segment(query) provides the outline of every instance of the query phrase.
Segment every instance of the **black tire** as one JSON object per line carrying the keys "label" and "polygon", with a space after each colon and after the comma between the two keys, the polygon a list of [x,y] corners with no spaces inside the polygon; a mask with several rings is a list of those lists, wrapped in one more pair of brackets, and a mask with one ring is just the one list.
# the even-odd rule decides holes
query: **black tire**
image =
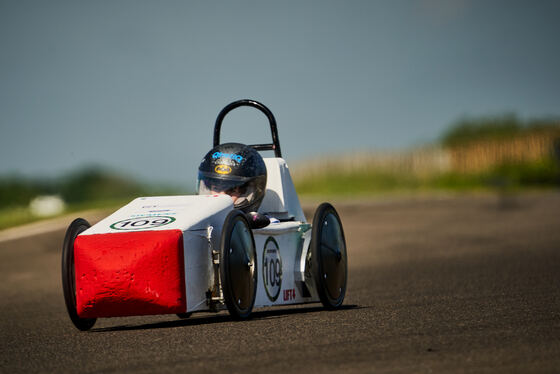
{"label": "black tire", "polygon": [[347,252],[343,228],[338,214],[332,205],[328,203],[323,203],[317,209],[313,221],[311,245],[310,243],[312,273],[320,300],[324,307],[328,309],[335,309],[341,306],[345,297],[347,282]]}
{"label": "black tire", "polygon": [[186,312],[184,313],[179,313],[175,315],[181,319],[188,319],[192,314],[192,312]]}
{"label": "black tire", "polygon": [[81,331],[86,331],[92,328],[96,321],[96,318],[80,318],[77,313],[76,306],[75,270],[74,265],[74,241],[79,234],[89,228],[90,224],[85,220],[81,218],[77,218],[69,226],[66,232],[63,245],[62,258],[62,283],[65,302],[68,313],[74,325]]}
{"label": "black tire", "polygon": [[226,305],[231,316],[237,319],[245,319],[250,316],[255,300],[257,285],[257,259],[254,238],[244,213],[238,210],[234,210],[227,215],[222,229],[220,249],[220,273],[221,285]]}

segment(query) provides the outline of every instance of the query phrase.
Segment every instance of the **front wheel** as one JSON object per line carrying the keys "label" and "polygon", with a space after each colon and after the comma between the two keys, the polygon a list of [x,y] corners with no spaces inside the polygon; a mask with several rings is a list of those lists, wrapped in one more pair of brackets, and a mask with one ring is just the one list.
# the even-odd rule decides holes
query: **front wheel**
{"label": "front wheel", "polygon": [[251,313],[255,300],[257,285],[257,262],[256,249],[253,235],[244,213],[238,210],[233,210],[226,218],[222,230],[220,250],[220,277],[222,290],[227,308],[231,316],[238,319],[247,319]]}
{"label": "front wheel", "polygon": [[317,209],[313,221],[311,245],[310,243],[312,273],[320,300],[324,306],[329,309],[335,309],[341,306],[345,296],[347,283],[347,252],[344,234],[341,221],[338,214],[332,205],[328,203],[323,203]]}
{"label": "front wheel", "polygon": [[75,270],[74,263],[74,243],[77,236],[91,226],[85,219],[78,218],[71,223],[66,232],[63,245],[62,258],[62,283],[65,302],[68,313],[74,325],[81,331],[86,331],[92,328],[96,321],[96,318],[80,318],[77,313],[76,306]]}

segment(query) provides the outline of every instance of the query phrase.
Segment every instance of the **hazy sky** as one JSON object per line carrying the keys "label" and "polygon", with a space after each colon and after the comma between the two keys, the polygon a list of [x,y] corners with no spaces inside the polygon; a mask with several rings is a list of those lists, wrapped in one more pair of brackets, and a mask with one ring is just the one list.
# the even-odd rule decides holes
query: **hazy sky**
{"label": "hazy sky", "polygon": [[[474,116],[514,112],[525,118],[560,115],[560,1],[427,0],[385,1],[155,1],[94,0],[48,1],[0,0],[0,174],[15,172],[27,175],[55,176],[89,162],[105,165],[143,179],[194,185],[198,163],[211,146],[214,120],[223,106],[236,99],[251,98],[265,103],[277,117],[282,148],[288,163],[309,157],[365,149],[394,149],[435,140],[450,123],[464,115]],[[225,119],[223,139],[251,143],[269,141],[266,118],[255,109],[239,109]]]}

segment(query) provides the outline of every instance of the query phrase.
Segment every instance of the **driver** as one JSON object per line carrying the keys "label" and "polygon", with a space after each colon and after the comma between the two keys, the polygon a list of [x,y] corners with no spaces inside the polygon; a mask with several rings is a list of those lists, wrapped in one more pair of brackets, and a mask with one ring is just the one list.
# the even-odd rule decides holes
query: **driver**
{"label": "driver", "polygon": [[261,228],[266,226],[270,223],[270,219],[264,215],[256,213],[264,197],[267,178],[266,167],[262,158],[256,150],[249,146],[238,143],[225,143],[215,147],[206,154],[199,167],[197,188],[199,195],[220,194],[226,194],[231,197],[235,208],[244,211],[252,228]]}

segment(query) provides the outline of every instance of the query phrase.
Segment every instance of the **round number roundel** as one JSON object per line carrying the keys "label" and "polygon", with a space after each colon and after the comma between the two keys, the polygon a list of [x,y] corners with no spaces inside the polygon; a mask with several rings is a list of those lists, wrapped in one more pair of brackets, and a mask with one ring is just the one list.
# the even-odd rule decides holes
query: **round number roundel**
{"label": "round number roundel", "polygon": [[163,216],[148,216],[142,217],[131,218],[124,220],[119,221],[110,225],[110,229],[121,230],[135,230],[150,229],[169,224],[175,221],[175,217]]}
{"label": "round number roundel", "polygon": [[278,245],[273,237],[269,237],[266,241],[263,251],[262,272],[264,286],[269,300],[275,302],[280,293],[282,281],[282,263]]}

